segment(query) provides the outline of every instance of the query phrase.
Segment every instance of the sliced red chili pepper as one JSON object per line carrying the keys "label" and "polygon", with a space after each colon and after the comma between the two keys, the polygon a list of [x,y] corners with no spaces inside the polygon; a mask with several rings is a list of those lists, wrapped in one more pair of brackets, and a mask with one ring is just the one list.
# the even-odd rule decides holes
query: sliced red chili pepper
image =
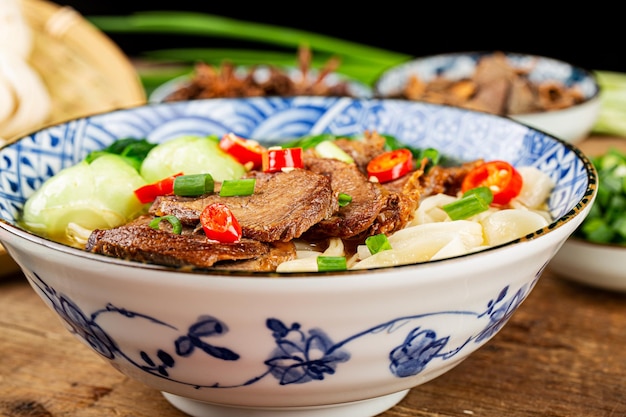
{"label": "sliced red chili pepper", "polygon": [[376,178],[381,183],[388,182],[399,178],[410,172],[413,168],[413,156],[410,150],[403,148],[385,152],[375,157],[368,163],[367,168],[368,176]]}
{"label": "sliced red chili pepper", "polygon": [[222,137],[219,143],[219,147],[224,151],[228,153],[232,156],[239,162],[244,165],[251,164],[251,169],[256,169],[261,167],[262,163],[262,156],[264,149],[259,143],[253,140],[243,138],[232,133],[228,133]]}
{"label": "sliced red chili pepper", "polygon": [[224,203],[212,203],[205,207],[200,216],[200,221],[206,235],[209,239],[218,241],[224,243],[231,243],[239,241],[242,235],[242,230],[239,223],[229,208]]}
{"label": "sliced red chili pepper", "polygon": [[158,196],[169,195],[173,193],[174,185],[175,178],[184,174],[181,172],[165,178],[156,182],[142,186],[133,191],[137,197],[142,204],[153,202]]}
{"label": "sliced red chili pepper", "polygon": [[482,164],[470,171],[465,177],[462,183],[462,192],[464,193],[469,190],[477,187],[484,186],[488,187],[493,193],[493,204],[499,205],[503,205],[507,204],[520,193],[523,183],[522,175],[508,162],[499,160],[494,160]]}
{"label": "sliced red chili pepper", "polygon": [[275,172],[280,171],[286,168],[303,168],[304,166],[302,156],[302,148],[269,148],[263,152],[262,169],[265,172]]}

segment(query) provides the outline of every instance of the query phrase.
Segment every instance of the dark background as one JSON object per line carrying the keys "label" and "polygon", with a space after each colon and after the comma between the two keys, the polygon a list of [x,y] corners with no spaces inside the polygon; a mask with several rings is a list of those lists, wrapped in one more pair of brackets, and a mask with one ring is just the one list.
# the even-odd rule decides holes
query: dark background
{"label": "dark background", "polygon": [[[549,4],[503,3],[468,2],[460,6],[447,2],[388,2],[343,4],[339,2],[331,3],[293,2],[289,3],[265,2],[246,3],[238,1],[207,2],[184,0],[176,0],[163,7],[130,0],[123,2],[102,2],[83,0],[58,0],[57,4],[71,6],[87,18],[91,15],[126,15],[141,10],[182,10],[202,12],[254,22],[285,26],[325,34],[414,56],[421,56],[445,52],[492,50],[527,53],[546,56],[570,62],[586,69],[626,72],[626,20],[616,8],[602,2],[569,3],[553,10],[545,9]],[[144,50],[190,47],[224,47],[238,45],[232,41],[205,37],[165,35],[137,35],[106,33],[128,56],[139,56]]]}

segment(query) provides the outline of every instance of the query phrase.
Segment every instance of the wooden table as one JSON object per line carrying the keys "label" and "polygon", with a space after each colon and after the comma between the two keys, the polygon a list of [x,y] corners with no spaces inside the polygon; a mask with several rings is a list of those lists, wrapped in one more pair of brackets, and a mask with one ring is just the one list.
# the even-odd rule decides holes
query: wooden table
{"label": "wooden table", "polygon": [[[404,400],[380,417],[437,417],[452,416],[511,417],[534,416],[561,417],[589,416],[626,417],[626,294],[603,291],[572,283],[555,276],[548,267],[533,291],[501,332],[464,362],[443,376],[413,389]],[[122,417],[186,417],[162,397],[160,393],[122,375],[73,337],[30,287],[21,273],[0,279],[0,417]],[[598,141],[602,146],[614,143],[608,139]]]}

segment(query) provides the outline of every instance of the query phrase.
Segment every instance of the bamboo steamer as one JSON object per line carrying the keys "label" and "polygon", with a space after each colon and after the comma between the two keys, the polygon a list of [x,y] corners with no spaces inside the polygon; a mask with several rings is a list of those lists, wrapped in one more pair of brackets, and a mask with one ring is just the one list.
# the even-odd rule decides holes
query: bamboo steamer
{"label": "bamboo steamer", "polygon": [[[130,60],[114,42],[76,11],[68,6],[61,6],[46,0],[21,0],[23,15],[32,33],[32,49],[28,61],[41,77],[49,93],[51,100],[51,107],[48,116],[44,122],[31,126],[22,133],[3,139],[9,142],[38,129],[72,119],[121,108],[130,107],[146,103],[146,94],[139,77]],[[18,266],[0,245],[0,277],[18,271]]]}

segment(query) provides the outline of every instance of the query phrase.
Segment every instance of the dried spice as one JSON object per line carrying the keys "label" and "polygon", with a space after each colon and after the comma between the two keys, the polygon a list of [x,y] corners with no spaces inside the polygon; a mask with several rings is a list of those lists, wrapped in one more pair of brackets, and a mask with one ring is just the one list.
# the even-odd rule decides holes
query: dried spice
{"label": "dried spice", "polygon": [[246,69],[244,74],[234,65],[230,62],[224,62],[218,67],[202,62],[196,64],[192,78],[165,97],[164,101],[168,102],[185,100],[211,98],[235,97],[274,96],[354,96],[350,91],[348,82],[344,80],[332,83],[327,82],[327,77],[337,69],[340,63],[339,59],[335,57],[328,60],[322,69],[313,75],[311,65],[311,50],[306,47],[300,47],[298,51],[299,71],[298,77],[290,75],[286,69],[273,66],[262,67],[268,71],[259,71],[260,66],[253,66]]}

